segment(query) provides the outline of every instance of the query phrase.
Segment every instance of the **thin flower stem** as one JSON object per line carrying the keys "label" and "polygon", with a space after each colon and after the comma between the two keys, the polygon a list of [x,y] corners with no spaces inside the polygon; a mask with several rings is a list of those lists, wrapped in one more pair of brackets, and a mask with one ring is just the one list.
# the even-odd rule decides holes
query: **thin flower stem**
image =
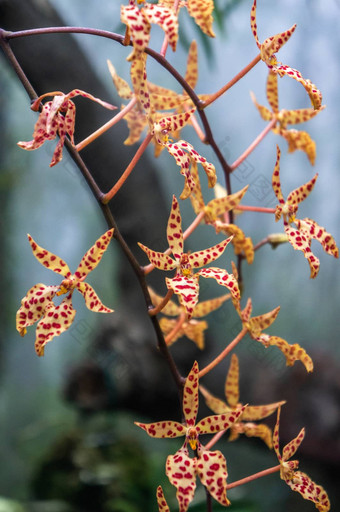
{"label": "thin flower stem", "polygon": [[271,130],[273,128],[277,121],[274,117],[268,124],[265,128],[252,143],[236,161],[230,166],[232,171],[234,171],[251,153],[257,146],[265,137]]}
{"label": "thin flower stem", "polygon": [[[205,213],[203,209],[197,216],[191,224],[185,231],[183,234],[183,238],[185,241],[198,226],[201,222],[204,217]],[[145,275],[149,274],[155,267],[152,263],[149,264],[143,267]],[[163,253],[165,254],[169,254],[171,253],[171,249],[169,248]]]}
{"label": "thin flower stem", "polygon": [[260,207],[253,206],[241,205],[240,204],[235,207],[235,210],[248,211],[262,213],[267,213],[271,214],[275,213],[276,210],[274,208]]}
{"label": "thin flower stem", "polygon": [[137,101],[137,97],[133,97],[129,103],[117,114],[113,118],[98,129],[82,141],[75,146],[77,151],[80,151],[95,140],[109,129],[112,127],[122,119],[123,119],[126,114],[133,108]]}
{"label": "thin flower stem", "polygon": [[102,200],[102,204],[107,204],[116,194],[120,189],[124,183],[135,167],[146,148],[152,139],[152,136],[149,132],[146,137],[138,149],[136,153],[132,159],[130,163],[114,186],[112,187],[110,191],[103,195]]}
{"label": "thin flower stem", "polygon": [[241,331],[227,347],[209,364],[206,367],[199,371],[198,377],[200,378],[204,376],[219,364],[234,348],[241,340],[245,335],[246,334],[248,329],[245,326]]}
{"label": "thin flower stem", "polygon": [[160,303],[155,307],[153,307],[149,308],[148,312],[150,316],[154,316],[158,314],[164,308],[171,298],[174,293],[175,292],[171,289],[170,289]]}
{"label": "thin flower stem", "polygon": [[244,68],[231,80],[223,87],[218,91],[210,96],[209,99],[203,102],[202,108],[205,108],[212,103],[221,96],[229,89],[248,73],[261,59],[261,57],[259,53],[248,65]]}
{"label": "thin flower stem", "polygon": [[279,465],[272,467],[249,476],[234,482],[227,484],[227,489],[229,489],[234,488],[247,483],[249,482],[268,475],[279,471],[281,467],[280,463]]}
{"label": "thin flower stem", "polygon": [[224,429],[226,430],[222,430],[215,434],[211,440],[206,444],[204,448],[207,450],[210,450],[218,441],[227,431],[229,429]]}
{"label": "thin flower stem", "polygon": [[187,318],[186,313],[183,312],[179,317],[177,322],[175,326],[174,327],[165,338],[165,341],[167,345],[169,345],[175,336],[180,330],[186,319]]}

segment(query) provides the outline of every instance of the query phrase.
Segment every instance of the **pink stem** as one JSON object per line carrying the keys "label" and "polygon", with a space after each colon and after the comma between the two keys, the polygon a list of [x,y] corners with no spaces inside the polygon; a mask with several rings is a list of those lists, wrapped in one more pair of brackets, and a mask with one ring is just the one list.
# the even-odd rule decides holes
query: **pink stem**
{"label": "pink stem", "polygon": [[149,310],[148,312],[150,316],[153,316],[159,313],[165,306],[169,301],[174,293],[175,292],[171,289],[170,289],[160,303],[155,307]]}
{"label": "pink stem", "polygon": [[175,326],[174,327],[165,338],[165,341],[168,346],[179,331],[186,320],[186,313],[183,312],[179,317],[177,322]]}
{"label": "pink stem", "polygon": [[263,213],[268,213],[272,214],[275,213],[276,210],[273,208],[261,207],[242,205],[237,205],[234,210],[249,211]]}
{"label": "pink stem", "polygon": [[229,489],[245,484],[249,482],[268,475],[273,473],[279,471],[281,467],[280,463],[279,465],[272,467],[249,476],[234,482],[227,484],[227,489]]}

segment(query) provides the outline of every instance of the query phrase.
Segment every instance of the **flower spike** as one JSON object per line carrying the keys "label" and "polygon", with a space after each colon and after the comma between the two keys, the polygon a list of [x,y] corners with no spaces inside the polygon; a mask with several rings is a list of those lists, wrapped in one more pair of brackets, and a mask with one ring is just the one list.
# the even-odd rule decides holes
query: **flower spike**
{"label": "flower spike", "polygon": [[195,268],[199,268],[214,261],[222,255],[226,247],[231,240],[231,237],[216,245],[207,249],[189,254],[183,252],[183,234],[181,224],[181,216],[178,202],[175,196],[173,196],[172,206],[168,222],[167,235],[170,248],[173,255],[173,258],[167,254],[154,251],[139,243],[140,248],[146,253],[151,263],[157,268],[161,270],[178,270],[174,278],[166,278],[166,284],[169,290],[172,289],[179,297],[180,302],[185,308],[189,319],[192,317],[194,309],[198,301],[199,287],[198,281],[199,277],[213,278],[220,284],[228,288],[232,296],[235,300],[239,300],[240,294],[237,282],[235,278],[232,274],[228,274],[225,270],[213,267],[202,269],[196,273],[192,272]]}
{"label": "flower spike", "polygon": [[303,427],[297,437],[292,440],[284,447],[281,455],[279,447],[279,428],[281,408],[279,406],[277,414],[277,421],[274,430],[273,439],[274,449],[281,466],[280,471],[280,476],[292,490],[298,492],[304,499],[312,501],[319,512],[328,512],[330,509],[330,502],[327,494],[323,487],[311,480],[309,476],[302,472],[297,470],[299,463],[296,459],[293,461],[289,460],[296,452],[304,438],[305,432]]}
{"label": "flower spike", "polygon": [[54,152],[50,166],[51,167],[57,164],[62,158],[62,152],[66,136],[67,134],[74,145],[75,105],[71,98],[80,95],[98,103],[108,109],[116,109],[116,107],[78,89],[76,89],[67,94],[60,92],[47,93],[36,99],[31,108],[34,111],[38,110],[41,100],[47,96],[54,96],[53,100],[45,103],[34,128],[33,140],[26,142],[21,141],[17,143],[20,148],[27,150],[34,150],[40,147],[45,141],[55,139],[59,134],[59,141]]}
{"label": "flower spike", "polygon": [[[16,315],[16,328],[22,337],[27,333],[27,328],[37,322],[35,348],[37,355],[43,356],[45,344],[68,329],[72,323],[76,312],[72,306],[72,293],[76,288],[84,297],[87,308],[95,312],[109,313],[113,310],[103,305],[93,288],[83,281],[90,272],[96,268],[108,246],[113,234],[113,228],[104,233],[84,255],[76,271],[72,274],[67,264],[61,258],[41,247],[28,234],[28,239],[35,257],[43,266],[64,277],[60,285],[52,286],[47,286],[43,284],[37,284],[31,288],[21,302],[21,306]],[[64,299],[57,307],[53,301],[53,297],[66,294]]]}

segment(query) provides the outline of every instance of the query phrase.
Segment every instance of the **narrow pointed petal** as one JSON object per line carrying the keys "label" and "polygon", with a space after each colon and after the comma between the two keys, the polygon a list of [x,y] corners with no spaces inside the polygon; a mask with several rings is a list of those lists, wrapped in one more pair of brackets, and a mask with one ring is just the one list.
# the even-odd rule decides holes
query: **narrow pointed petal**
{"label": "narrow pointed petal", "polygon": [[252,309],[252,301],[250,297],[249,297],[247,301],[246,305],[242,311],[240,312],[239,312],[241,319],[243,323],[247,323],[251,317]]}
{"label": "narrow pointed petal", "polygon": [[313,254],[310,248],[310,237],[305,236],[304,232],[297,229],[295,229],[288,224],[285,224],[284,228],[287,235],[290,243],[296,251],[297,250],[302,251],[309,264],[311,272],[310,277],[315,278],[318,274],[320,263],[319,259]]}
{"label": "narrow pointed petal", "polygon": [[231,429],[231,433],[228,441],[233,441],[237,439],[241,433],[249,437],[255,437],[259,438],[266,443],[266,444],[270,450],[272,447],[272,431],[267,425],[263,424],[259,424],[248,422],[247,423],[239,422]]}
{"label": "narrow pointed petal", "polygon": [[204,337],[204,331],[208,329],[208,324],[204,321],[200,321],[196,322],[195,320],[191,320],[191,321],[183,325],[183,334],[189,339],[195,343],[200,350],[204,349],[205,342]]}
{"label": "narrow pointed petal", "polygon": [[266,86],[266,91],[268,103],[269,103],[271,107],[273,112],[277,114],[279,112],[278,93],[278,83],[277,74],[269,70]]}
{"label": "narrow pointed petal", "polygon": [[168,141],[168,133],[172,133],[182,129],[190,120],[191,115],[195,112],[195,108],[186,112],[178,113],[161,118],[158,122],[154,124],[154,134],[156,138],[158,143],[163,144]]}
{"label": "narrow pointed petal", "polygon": [[26,334],[26,328],[32,325],[40,319],[45,313],[46,308],[52,303],[52,300],[58,290],[58,286],[49,286],[39,283],[31,288],[21,302],[21,306],[16,315],[16,328],[22,337]]}
{"label": "narrow pointed petal", "polygon": [[195,185],[193,190],[189,197],[194,211],[197,216],[205,207],[205,204],[201,188],[198,172],[197,166],[197,162],[193,161],[191,167],[190,171]]}
{"label": "narrow pointed petal", "polygon": [[208,391],[202,386],[200,386],[200,391],[204,397],[205,399],[206,404],[215,414],[219,415],[231,412],[231,408],[222,400],[216,397]]}
{"label": "narrow pointed petal", "polygon": [[222,242],[210,248],[200,251],[189,254],[189,262],[193,268],[199,268],[212,262],[219,258],[223,253],[225,249],[229,243],[232,239],[232,236]]}
{"label": "narrow pointed petal", "polygon": [[159,512],[170,512],[170,510],[164,496],[163,490],[161,486],[158,486],[157,490],[156,495],[158,506]]}
{"label": "narrow pointed petal", "polygon": [[161,270],[172,270],[176,267],[176,263],[171,257],[164,253],[154,251],[148,248],[142,244],[138,243],[139,247],[146,253],[151,263],[157,268]]}
{"label": "narrow pointed petal", "polygon": [[280,406],[285,404],[285,401],[281,401],[274,403],[268,404],[255,406],[249,405],[248,406],[243,415],[242,418],[243,421],[255,421],[263,419],[267,417],[276,411]]}
{"label": "narrow pointed petal", "polygon": [[79,95],[86,98],[96,102],[108,109],[113,110],[117,108],[117,107],[94,96],[84,91],[78,89],[74,89],[64,97],[69,100],[70,99],[74,97]]}
{"label": "narrow pointed petal", "polygon": [[200,318],[205,316],[219,308],[223,303],[231,298],[231,294],[226,294],[222,296],[217,298],[199,302],[195,308],[194,313],[194,318]]}
{"label": "narrow pointed petal", "polygon": [[70,277],[71,273],[67,264],[62,259],[38,245],[28,233],[28,239],[32,249],[33,254],[40,263],[47,268],[55,272],[64,276],[65,277]]}
{"label": "narrow pointed petal", "polygon": [[285,446],[282,452],[282,459],[283,461],[287,461],[293,457],[298,449],[304,438],[305,434],[305,430],[306,429],[302,428],[297,436],[293,439],[286,445]]}
{"label": "narrow pointed petal", "polygon": [[56,137],[59,124],[57,120],[53,123],[52,129],[48,133],[46,124],[47,120],[51,107],[52,102],[48,102],[44,104],[44,105],[37,121],[35,125],[33,135],[33,139],[28,142],[20,141],[16,144],[23,149],[28,150],[34,150],[38,148],[47,140],[52,140]]}
{"label": "narrow pointed petal", "polygon": [[211,220],[215,220],[216,218],[233,209],[237,207],[240,202],[248,189],[248,185],[241,190],[233,194],[227,195],[225,197],[217,198],[212,200],[207,204],[205,209],[207,215]]}
{"label": "narrow pointed petal", "polygon": [[195,424],[197,415],[198,407],[198,370],[198,363],[195,361],[191,370],[185,382],[183,393],[183,411],[185,418],[187,427],[193,427]]}
{"label": "narrow pointed petal", "polygon": [[241,416],[247,406],[243,406],[236,409],[226,413],[206,417],[197,423],[196,429],[199,434],[213,434],[222,430],[226,430],[236,423]]}
{"label": "narrow pointed petal", "polygon": [[230,364],[225,383],[225,395],[229,406],[232,408],[236,407],[239,402],[239,363],[238,358],[236,354],[232,354]]}
{"label": "narrow pointed petal", "polygon": [[58,336],[67,330],[71,325],[74,319],[76,312],[72,306],[72,294],[69,294],[62,302],[60,305],[56,306],[51,302],[47,309],[43,318],[38,323],[36,331],[35,350],[38,356],[43,356],[44,354],[45,345],[49,342],[56,336]]}
{"label": "narrow pointed petal", "polygon": [[319,174],[315,174],[315,176],[309,181],[303,185],[296,189],[291,192],[290,193],[287,198],[287,203],[289,204],[296,205],[305,200],[311,192],[313,189],[317,179],[318,175]]}
{"label": "narrow pointed petal", "polygon": [[335,241],[333,237],[330,233],[326,232],[325,228],[319,226],[314,220],[307,218],[303,218],[305,219],[295,221],[299,230],[305,234],[309,237],[315,239],[320,242],[325,252],[337,258],[339,257],[339,251]]}
{"label": "narrow pointed petal", "polygon": [[[177,320],[164,317],[162,317],[159,322],[160,323],[160,327],[164,335],[165,336],[166,336],[175,328],[177,324]],[[185,333],[183,327],[181,327],[167,344],[169,346],[170,346],[183,336],[185,336]]]}
{"label": "narrow pointed petal", "polygon": [[95,243],[84,255],[78,266],[76,271],[74,275],[79,279],[81,279],[88,275],[91,271],[95,269],[101,260],[103,255],[107,249],[108,246],[112,238],[114,230],[110,229],[103,234]]}
{"label": "narrow pointed petal", "polygon": [[183,241],[182,224],[182,220],[181,216],[178,202],[175,196],[173,197],[172,205],[167,227],[167,237],[170,249],[176,261],[179,263],[183,252]]}
{"label": "narrow pointed petal", "polygon": [[286,366],[292,366],[296,361],[300,361],[305,367],[308,372],[313,371],[313,361],[303,348],[299,344],[295,344],[291,345],[283,339],[276,336],[270,336],[269,345],[278,347],[284,355],[286,359]]}
{"label": "narrow pointed petal", "polygon": [[202,450],[200,458],[197,461],[197,473],[202,483],[206,488],[210,495],[223,506],[229,506],[230,502],[227,497],[226,490],[227,492],[227,485],[226,480],[228,475],[226,462],[225,458],[220,451],[214,451]]}
{"label": "narrow pointed petal", "polygon": [[288,66],[282,64],[278,66],[275,66],[274,71],[278,73],[281,77],[286,75],[292,78],[301,83],[307,92],[310,98],[312,105],[315,110],[319,110],[321,108],[322,100],[322,94],[312,82],[308,79],[304,79],[300,72],[297,70]]}
{"label": "narrow pointed petal", "polygon": [[122,98],[125,99],[131,99],[133,95],[133,93],[130,87],[126,81],[118,75],[115,68],[111,62],[110,60],[107,60],[108,67],[114,84],[117,90],[118,95]]}
{"label": "narrow pointed petal", "polygon": [[296,24],[295,24],[287,30],[283,32],[277,34],[268,38],[262,43],[261,48],[261,57],[264,62],[271,67],[272,62],[271,61],[272,56],[279,51],[282,47],[290,38],[294,32],[296,28]]}
{"label": "narrow pointed petal", "polygon": [[179,274],[171,279],[166,277],[166,284],[168,289],[172,289],[176,295],[178,295],[180,302],[185,308],[188,315],[189,320],[193,314],[194,309],[198,301],[199,287],[197,275],[190,277],[184,276]]}
{"label": "narrow pointed petal", "polygon": [[213,267],[208,267],[210,268],[205,268],[200,270],[196,275],[199,275],[205,278],[211,278],[215,279],[217,283],[228,288],[231,293],[232,297],[236,301],[240,299],[240,292],[236,278],[232,274],[228,274],[228,272],[222,269]]}
{"label": "narrow pointed petal", "polygon": [[307,132],[294,129],[280,129],[278,133],[284,137],[288,144],[288,152],[291,153],[296,150],[300,150],[305,152],[308,158],[311,165],[314,165],[316,156],[316,143],[312,140],[310,136]]}
{"label": "narrow pointed petal", "polygon": [[170,9],[164,6],[152,4],[147,3],[142,9],[144,15],[150,24],[154,23],[158,25],[163,29],[166,34],[168,38],[169,44],[174,52],[175,52],[178,38],[178,24],[177,15]]}
{"label": "narrow pointed petal", "polygon": [[251,10],[251,14],[250,19],[251,29],[257,45],[260,50],[261,46],[261,45],[259,41],[257,32],[256,13],[256,9],[257,5],[256,4],[256,0],[254,0]]}
{"label": "narrow pointed petal", "polygon": [[81,282],[76,285],[76,289],[83,295],[87,308],[94,312],[107,313],[112,313],[113,310],[105,306],[100,300],[94,289],[87,283]]}
{"label": "narrow pointed petal", "polygon": [[146,431],[146,432],[150,437],[159,438],[173,438],[177,437],[184,436],[186,432],[184,425],[180,423],[172,421],[163,421],[147,424],[136,422],[133,423],[136,425]]}
{"label": "narrow pointed petal", "polygon": [[176,487],[177,491],[176,495],[179,506],[179,512],[186,512],[192,499],[193,499],[196,487],[196,460],[189,457],[188,451],[185,445],[173,455],[169,455],[166,462],[166,474],[169,479],[170,483]]}
{"label": "narrow pointed petal", "polygon": [[195,40],[193,40],[190,45],[189,50],[187,61],[187,65],[186,69],[185,80],[191,88],[195,88],[197,83],[198,77],[198,63],[197,48],[197,44]]}
{"label": "narrow pointed petal", "polygon": [[147,77],[146,70],[146,54],[139,52],[137,57],[133,59],[131,63],[130,74],[135,96],[138,98],[145,112],[148,117],[150,116],[150,97],[148,87]]}
{"label": "narrow pointed petal", "polygon": [[185,186],[182,193],[180,197],[181,199],[185,199],[190,196],[191,192],[195,189],[195,182],[190,172],[191,159],[188,154],[183,151],[178,143],[169,143],[165,146],[168,151],[175,159],[177,164],[181,169],[180,173],[184,176],[185,180]]}
{"label": "narrow pointed petal", "polygon": [[250,93],[252,101],[258,110],[263,120],[267,121],[271,121],[273,118],[273,113],[266,107],[258,103],[255,96],[252,91]]}
{"label": "narrow pointed petal", "polygon": [[280,310],[280,305],[278,307],[267,313],[257,316],[251,318],[249,322],[249,330],[252,336],[256,337],[264,330],[268,328],[275,320]]}
{"label": "narrow pointed petal", "polygon": [[273,433],[273,447],[276,454],[279,462],[281,463],[282,462],[282,458],[280,452],[279,429],[280,421],[281,407],[278,407],[277,414],[277,418]]}
{"label": "narrow pointed petal", "polygon": [[141,137],[143,131],[148,124],[147,118],[146,114],[139,109],[132,109],[124,116],[124,120],[128,123],[127,124],[129,131],[129,135],[124,142],[125,145],[131,145],[139,141]]}
{"label": "narrow pointed petal", "polygon": [[312,501],[319,512],[328,512],[330,509],[330,502],[327,494],[323,487],[315,483],[308,475],[304,473],[299,471],[295,471],[292,479],[285,479],[285,481],[290,488],[294,491],[298,492],[304,499]]}
{"label": "narrow pointed petal", "polygon": [[275,165],[272,177],[272,187],[275,194],[280,204],[282,205],[286,202],[285,201],[283,197],[281,189],[280,176],[280,160],[281,152],[279,146],[277,146],[277,156]]}
{"label": "narrow pointed petal", "polygon": [[188,0],[186,5],[189,13],[194,19],[196,23],[201,29],[204,33],[211,37],[215,37],[212,26],[213,22],[213,18],[212,13],[214,9],[214,4],[213,0]]}
{"label": "narrow pointed petal", "polygon": [[281,114],[284,120],[284,125],[291,124],[299,124],[308,121],[324,110],[325,106],[323,106],[317,110],[313,108],[309,108],[292,110],[281,110]]}

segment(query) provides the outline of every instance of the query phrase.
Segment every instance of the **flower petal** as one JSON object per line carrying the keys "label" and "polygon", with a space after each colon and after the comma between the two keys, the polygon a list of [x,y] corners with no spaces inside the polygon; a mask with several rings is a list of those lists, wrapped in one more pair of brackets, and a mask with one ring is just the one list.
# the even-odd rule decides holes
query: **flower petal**
{"label": "flower petal", "polygon": [[243,414],[242,419],[244,421],[254,421],[263,419],[275,412],[279,407],[285,403],[285,401],[278,402],[262,405],[255,406],[249,405]]}
{"label": "flower petal", "polygon": [[163,490],[161,486],[158,486],[156,494],[159,512],[170,512],[170,510],[164,496]]}
{"label": "flower petal", "polygon": [[193,499],[196,487],[196,459],[189,458],[188,450],[185,445],[173,455],[169,455],[166,462],[166,474],[171,484],[177,488],[176,496],[179,504],[179,512],[186,512],[192,499]]}
{"label": "flower petal", "polygon": [[136,422],[133,423],[136,425],[146,431],[146,432],[150,437],[159,438],[173,438],[185,435],[186,431],[185,427],[180,423],[172,421],[163,421],[147,424]]}
{"label": "flower petal", "polygon": [[301,220],[296,220],[296,223],[300,231],[309,237],[315,239],[320,242],[325,252],[337,258],[339,257],[339,251],[334,239],[330,233],[326,232],[325,228],[319,226],[313,219],[305,218]]}
{"label": "flower petal", "polygon": [[185,418],[187,427],[192,427],[195,425],[198,408],[198,370],[198,363],[195,361],[192,368],[187,377],[185,383],[183,393],[183,411]]}
{"label": "flower petal", "polygon": [[[179,316],[181,312],[181,307],[171,300],[169,300],[162,310],[162,314],[164,314],[170,316]],[[148,287],[148,292],[149,290],[150,297],[154,306],[158,306],[163,301],[163,297],[162,297],[155,292],[151,287]]]}
{"label": "flower petal", "polygon": [[301,361],[304,366],[308,372],[313,371],[313,361],[303,348],[299,344],[295,344],[291,345],[283,339],[276,336],[269,336],[269,345],[278,347],[284,355],[286,359],[286,365],[291,366],[297,361]]}
{"label": "flower petal", "polygon": [[318,176],[318,174],[314,174],[316,175],[309,181],[303,185],[296,189],[291,192],[290,193],[287,198],[287,203],[292,205],[296,205],[306,199],[313,189]]}
{"label": "flower petal", "polygon": [[249,321],[249,329],[250,335],[254,337],[258,336],[261,332],[269,327],[275,320],[280,310],[280,305],[278,307],[267,313],[258,316],[252,317]]}
{"label": "flower petal", "polygon": [[236,301],[240,299],[240,293],[237,281],[233,275],[222,269],[213,267],[208,267],[210,268],[205,268],[200,270],[196,275],[199,275],[205,278],[212,278],[216,280],[218,284],[226,287],[230,290],[232,297]]}
{"label": "flower petal", "polygon": [[104,233],[84,255],[78,266],[76,271],[74,275],[79,279],[82,279],[95,269],[101,260],[103,255],[107,249],[113,235],[114,229],[110,229]]}
{"label": "flower petal", "polygon": [[125,99],[131,99],[133,95],[133,93],[130,87],[126,81],[118,75],[115,68],[111,62],[110,60],[107,60],[108,67],[114,84],[117,90],[118,95],[122,98]]}
{"label": "flower petal", "polygon": [[200,318],[205,316],[219,308],[223,303],[231,298],[231,294],[224,294],[226,295],[212,299],[200,302],[196,305],[193,316],[195,318]]}
{"label": "flower petal", "polygon": [[170,9],[164,6],[160,5],[151,4],[147,3],[142,9],[144,15],[150,24],[153,23],[159,25],[163,29],[166,34],[168,38],[169,43],[173,51],[175,51],[177,43],[178,35],[178,24],[177,15]]}
{"label": "flower petal", "polygon": [[229,406],[232,408],[236,407],[239,402],[239,363],[238,358],[236,354],[232,354],[230,364],[225,383],[225,395]]}
{"label": "flower petal", "polygon": [[197,473],[202,483],[206,488],[210,495],[223,506],[229,506],[230,502],[227,497],[226,493],[227,489],[227,485],[226,480],[228,475],[226,462],[225,458],[219,450],[215,451],[201,450],[200,457],[197,461]]}
{"label": "flower petal", "polygon": [[293,439],[286,445],[285,446],[282,452],[282,459],[283,461],[287,461],[293,457],[298,449],[304,438],[305,434],[305,430],[306,429],[302,428],[297,436]]}
{"label": "flower petal", "polygon": [[267,425],[263,424],[258,424],[249,422],[245,423],[243,422],[239,422],[231,428],[231,433],[229,437],[229,441],[233,441],[237,439],[240,434],[244,434],[248,437],[255,437],[259,438],[266,443],[270,450],[272,447],[272,431]]}
{"label": "flower petal", "polygon": [[288,224],[284,224],[285,233],[287,234],[289,242],[293,247],[296,250],[302,251],[309,264],[311,272],[310,277],[315,278],[318,274],[320,263],[319,259],[313,254],[310,248],[310,238],[306,236],[304,232],[297,229],[295,229]]}
{"label": "flower petal", "polygon": [[44,316],[39,322],[37,326],[36,332],[35,349],[38,356],[43,356],[45,345],[49,342],[56,336],[58,336],[67,330],[71,325],[74,319],[76,312],[72,306],[72,293],[70,293],[61,303],[60,305],[56,306],[51,302],[47,308]]}
{"label": "flower petal", "polygon": [[142,51],[148,46],[150,35],[151,26],[147,18],[143,15],[143,10],[139,10],[137,6],[131,4],[127,6],[121,5],[121,23],[126,24],[129,29],[131,36],[134,48],[138,51]]}
{"label": "flower petal", "polygon": [[229,243],[232,239],[232,237],[229,237],[222,242],[212,247],[196,252],[189,254],[189,262],[193,268],[198,268],[208,264],[217,259],[222,255],[225,249]]}
{"label": "flower petal", "polygon": [[305,499],[312,501],[315,505],[319,512],[328,512],[330,509],[330,502],[327,494],[323,487],[315,483],[308,475],[304,473],[299,471],[295,471],[292,479],[285,479],[285,481],[289,486],[292,490],[298,492]]}
{"label": "flower petal", "polygon": [[76,285],[77,290],[83,295],[87,308],[94,312],[107,313],[112,313],[113,311],[112,309],[108,308],[104,305],[103,305],[95,291],[88,283],[82,282]]}
{"label": "flower petal", "polygon": [[310,136],[307,132],[294,129],[280,129],[278,133],[284,137],[288,144],[288,152],[290,153],[296,150],[301,150],[305,152],[311,164],[314,165],[316,156],[316,143],[312,140]]}
{"label": "flower petal", "polygon": [[172,205],[170,215],[168,220],[167,229],[167,237],[170,249],[176,261],[179,263],[183,252],[183,244],[182,221],[178,202],[175,196],[173,196]]}
{"label": "flower petal", "polygon": [[190,45],[187,60],[187,65],[186,69],[185,80],[193,90],[196,86],[198,78],[198,63],[197,48],[197,44],[195,40],[193,40]]}
{"label": "flower petal", "polygon": [[214,221],[218,217],[231,210],[237,207],[240,202],[248,189],[248,185],[241,190],[233,194],[228,195],[211,200],[205,207],[206,214],[210,221]]}
{"label": "flower petal", "polygon": [[63,275],[65,277],[71,276],[71,273],[67,264],[60,258],[54,254],[41,247],[34,241],[32,237],[28,234],[27,236],[33,252],[33,254],[40,263],[44,266],[59,274]]}
{"label": "flower petal", "polygon": [[[275,194],[280,204],[283,205],[285,204],[285,201],[283,197],[281,189],[280,176],[280,160],[281,152],[279,147],[277,144],[277,156],[275,165],[272,177],[272,187]],[[280,220],[277,217],[276,220]]]}
{"label": "flower petal", "polygon": [[319,110],[321,108],[322,100],[322,94],[312,82],[308,79],[304,79],[299,71],[286,65],[281,64],[273,67],[273,71],[278,73],[281,77],[286,75],[292,78],[301,83],[307,92],[310,98],[312,105],[315,110]]}
{"label": "flower petal", "polygon": [[194,19],[196,23],[201,29],[204,33],[211,37],[215,37],[212,26],[213,20],[212,13],[214,9],[214,4],[213,0],[188,0],[186,4],[189,13]]}
{"label": "flower petal", "polygon": [[194,309],[198,301],[199,287],[198,280],[196,275],[189,277],[178,274],[172,279],[166,277],[166,284],[168,288],[173,290],[175,294],[179,296],[180,303],[184,306],[186,310],[188,315],[189,320],[193,314]]}
{"label": "flower petal", "polygon": [[196,426],[196,431],[200,434],[212,434],[224,430],[228,429],[237,422],[240,417],[245,410],[246,406],[241,406],[236,409],[222,414],[209,416],[199,421]]}
{"label": "flower petal", "polygon": [[33,286],[27,293],[21,302],[21,306],[16,315],[16,328],[22,337],[26,334],[26,328],[32,325],[36,322],[43,316],[48,305],[52,303],[52,300],[56,293],[59,287],[57,286],[48,286],[40,283]]}

